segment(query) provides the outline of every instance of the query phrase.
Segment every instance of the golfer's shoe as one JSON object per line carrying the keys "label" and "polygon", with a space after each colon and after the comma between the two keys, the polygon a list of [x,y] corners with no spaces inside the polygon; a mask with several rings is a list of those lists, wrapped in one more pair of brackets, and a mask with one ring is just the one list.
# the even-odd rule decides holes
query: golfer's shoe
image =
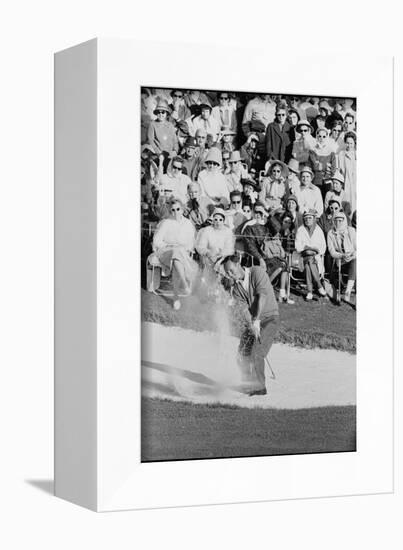
{"label": "golfer's shoe", "polygon": [[175,310],[179,310],[181,308],[181,304],[180,300],[176,299],[173,303],[173,309]]}
{"label": "golfer's shoe", "polygon": [[248,396],[251,397],[259,395],[267,395],[267,391],[266,388],[263,388],[254,390],[248,392]]}
{"label": "golfer's shoe", "polygon": [[308,292],[305,298],[306,301],[312,301],[313,299],[313,294],[312,292]]}

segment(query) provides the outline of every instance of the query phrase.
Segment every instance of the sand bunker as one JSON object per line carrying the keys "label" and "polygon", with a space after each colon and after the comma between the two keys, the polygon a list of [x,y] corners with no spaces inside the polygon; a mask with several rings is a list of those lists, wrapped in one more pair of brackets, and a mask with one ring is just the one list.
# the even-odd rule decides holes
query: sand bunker
{"label": "sand bunker", "polygon": [[307,350],[282,344],[275,344],[272,348],[269,357],[276,379],[270,378],[270,370],[266,374],[268,395],[250,397],[239,391],[242,382],[237,360],[238,339],[230,336],[206,332],[199,332],[151,323],[142,323],[142,391],[145,396],[191,401],[197,403],[216,403],[229,404],[252,408],[256,407],[297,409],[333,405],[352,405],[356,403],[356,356],[348,353],[330,350]]}

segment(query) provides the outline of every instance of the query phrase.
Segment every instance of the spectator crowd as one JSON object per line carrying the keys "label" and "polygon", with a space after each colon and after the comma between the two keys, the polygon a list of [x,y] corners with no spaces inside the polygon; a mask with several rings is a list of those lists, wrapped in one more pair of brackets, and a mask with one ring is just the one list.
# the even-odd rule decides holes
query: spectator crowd
{"label": "spectator crowd", "polygon": [[214,268],[221,259],[238,251],[245,265],[259,265],[265,268],[272,282],[278,286],[278,300],[291,304],[289,274],[291,269],[299,269],[306,287],[305,300],[312,301],[315,291],[324,298],[328,293],[324,287],[324,275],[332,282],[334,291],[343,282],[345,300],[350,302],[356,278],[356,171],[357,121],[355,100],[348,98],[327,98],[194,90],[141,88],[141,198],[143,237],[143,261],[173,274],[175,309],[180,307],[179,295],[190,295],[196,274],[202,272],[204,282],[214,275]]}

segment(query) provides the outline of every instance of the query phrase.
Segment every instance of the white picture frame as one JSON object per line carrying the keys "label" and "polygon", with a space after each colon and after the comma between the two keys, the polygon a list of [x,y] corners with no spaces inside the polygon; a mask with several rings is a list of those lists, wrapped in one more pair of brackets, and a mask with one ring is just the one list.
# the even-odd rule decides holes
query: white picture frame
{"label": "white picture frame", "polygon": [[[258,50],[248,47],[233,48],[224,65],[214,46],[148,43],[114,39],[96,39],[56,54],[55,65],[55,495],[98,511],[121,510],[393,492],[393,82],[393,58],[316,55],[292,57],[275,54],[270,47]],[[342,453],[141,463],[140,272],[139,198],[140,164],[140,86],[239,90],[324,96],[357,97],[359,124],[358,187],[359,233],[357,327],[357,452]],[[376,139],[371,131],[373,108],[382,104],[382,140]],[[374,274],[382,257],[383,290],[374,293]],[[384,190],[381,211],[376,200],[380,187]],[[381,175],[375,168],[375,161],[382,163]]]}

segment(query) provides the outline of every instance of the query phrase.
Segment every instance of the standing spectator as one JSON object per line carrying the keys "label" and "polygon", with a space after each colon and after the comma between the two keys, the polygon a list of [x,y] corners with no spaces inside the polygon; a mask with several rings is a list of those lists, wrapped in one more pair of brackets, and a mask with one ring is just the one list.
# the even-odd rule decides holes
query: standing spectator
{"label": "standing spectator", "polygon": [[354,132],[349,132],[344,135],[345,150],[340,151],[337,157],[337,165],[344,178],[344,188],[346,199],[350,204],[352,213],[356,210],[356,136]]}
{"label": "standing spectator", "polygon": [[172,102],[171,105],[172,111],[171,115],[172,119],[177,122],[186,120],[191,116],[191,112],[189,108],[185,103],[184,94],[183,90],[174,89],[171,93]]}
{"label": "standing spectator", "polygon": [[342,131],[342,122],[338,120],[333,122],[330,133],[330,141],[332,145],[333,149],[336,154],[340,152],[344,147],[343,146],[344,135]]}
{"label": "standing spectator", "polygon": [[216,119],[221,129],[224,128],[228,129],[232,131],[235,136],[237,132],[236,106],[236,102],[230,102],[230,96],[228,92],[219,92],[218,97],[219,105],[213,107],[212,113],[212,117]]}
{"label": "standing spectator", "polygon": [[274,122],[268,124],[266,131],[266,156],[268,160],[279,160],[286,163],[291,158],[292,150],[292,145],[295,139],[295,132],[293,127],[286,121],[287,113],[286,109],[283,105],[279,104],[276,110],[276,117]]}
{"label": "standing spectator", "polygon": [[168,105],[165,101],[160,101],[153,113],[157,116],[156,121],[151,121],[149,125],[147,134],[148,138],[148,142],[153,148],[158,155],[163,154],[165,159],[165,170],[167,166],[169,157],[177,154],[178,150],[178,141],[174,125],[169,121],[167,119],[170,109]]}
{"label": "standing spectator", "polygon": [[197,142],[195,138],[189,136],[184,144],[184,150],[182,155],[183,161],[183,170],[190,178],[194,182],[197,178],[198,158],[196,154]]}
{"label": "standing spectator", "polygon": [[320,227],[316,224],[316,219],[317,213],[313,210],[309,210],[304,213],[302,226],[298,228],[296,235],[295,246],[297,251],[302,255],[304,264],[307,288],[306,300],[310,302],[313,298],[313,285],[317,287],[320,296],[325,297],[326,293],[321,281],[321,276],[323,273],[323,262],[322,257],[326,250],[326,243],[323,232]]}
{"label": "standing spectator", "polygon": [[271,98],[270,94],[260,94],[249,101],[245,109],[242,123],[242,127],[245,137],[248,137],[250,133],[254,133],[256,131],[253,122],[259,122],[263,127],[263,132],[265,132],[268,124],[274,121],[276,108],[276,103]]}
{"label": "standing spectator", "polygon": [[172,197],[179,199],[184,205],[188,199],[187,189],[191,182],[190,178],[182,172],[183,166],[183,159],[176,155],[169,164],[166,174],[158,175],[156,178],[157,183],[159,183],[159,191],[166,195],[168,190],[171,192]]}
{"label": "standing spectator", "polygon": [[326,182],[332,177],[336,169],[336,157],[332,146],[329,142],[329,136],[327,128],[322,129],[318,129],[316,133],[316,142],[313,148],[310,152],[310,161],[314,171],[314,178],[313,183],[320,188],[324,197],[329,188]]}
{"label": "standing spectator", "polygon": [[313,173],[310,167],[304,166],[300,173],[301,184],[299,193],[297,196],[301,212],[303,213],[309,210],[315,210],[319,218],[323,212],[323,201],[320,190],[313,183]]}
{"label": "standing spectator", "polygon": [[338,268],[338,262],[340,262],[341,272],[349,274],[344,298],[349,303],[351,299],[351,293],[354,287],[356,276],[356,236],[354,228],[348,226],[346,217],[343,212],[338,212],[334,217],[334,225],[333,229],[329,231],[327,238],[329,252],[334,261],[331,275],[331,279],[335,288],[338,284],[338,276],[342,276]]}
{"label": "standing spectator", "polygon": [[214,147],[209,150],[205,160],[206,169],[201,171],[198,176],[198,182],[200,185],[202,196],[209,198],[212,203],[217,206],[220,205],[227,206],[229,202],[229,194],[226,177],[222,174],[220,170],[222,163],[221,151]]}
{"label": "standing spectator", "polygon": [[199,90],[190,90],[186,95],[185,93],[184,100],[186,105],[191,112],[191,116],[196,116],[200,115],[201,109],[200,111],[200,106],[204,104],[211,105],[210,101],[207,95]]}
{"label": "standing spectator", "polygon": [[227,216],[228,224],[233,230],[235,234],[237,234],[237,230],[240,225],[244,223],[247,219],[244,214],[242,210],[242,193],[239,191],[234,191],[230,193],[230,210],[227,211]]}
{"label": "standing spectator", "polygon": [[298,110],[294,109],[295,108],[290,108],[289,110],[288,108],[288,113],[287,120],[291,127],[295,130],[297,125],[301,118],[299,113]]}
{"label": "standing spectator", "polygon": [[205,134],[212,136],[212,141],[215,142],[218,140],[220,133],[221,129],[220,125],[215,118],[211,117],[212,109],[210,105],[206,104],[200,104],[200,115],[188,120],[189,131],[191,135],[195,135],[197,130],[202,129],[207,133]]}
{"label": "standing spectator", "polygon": [[283,198],[286,194],[286,179],[288,175],[288,168],[282,161],[274,161],[270,166],[268,170],[268,176],[262,178],[261,187],[261,191],[259,195],[259,198],[269,212],[281,208]]}
{"label": "standing spectator", "polygon": [[297,137],[293,143],[292,150],[292,157],[294,158],[301,164],[307,163],[309,160],[309,156],[310,152],[316,143],[311,135],[312,129],[311,124],[306,120],[300,120],[297,125],[296,130],[301,137]]}

